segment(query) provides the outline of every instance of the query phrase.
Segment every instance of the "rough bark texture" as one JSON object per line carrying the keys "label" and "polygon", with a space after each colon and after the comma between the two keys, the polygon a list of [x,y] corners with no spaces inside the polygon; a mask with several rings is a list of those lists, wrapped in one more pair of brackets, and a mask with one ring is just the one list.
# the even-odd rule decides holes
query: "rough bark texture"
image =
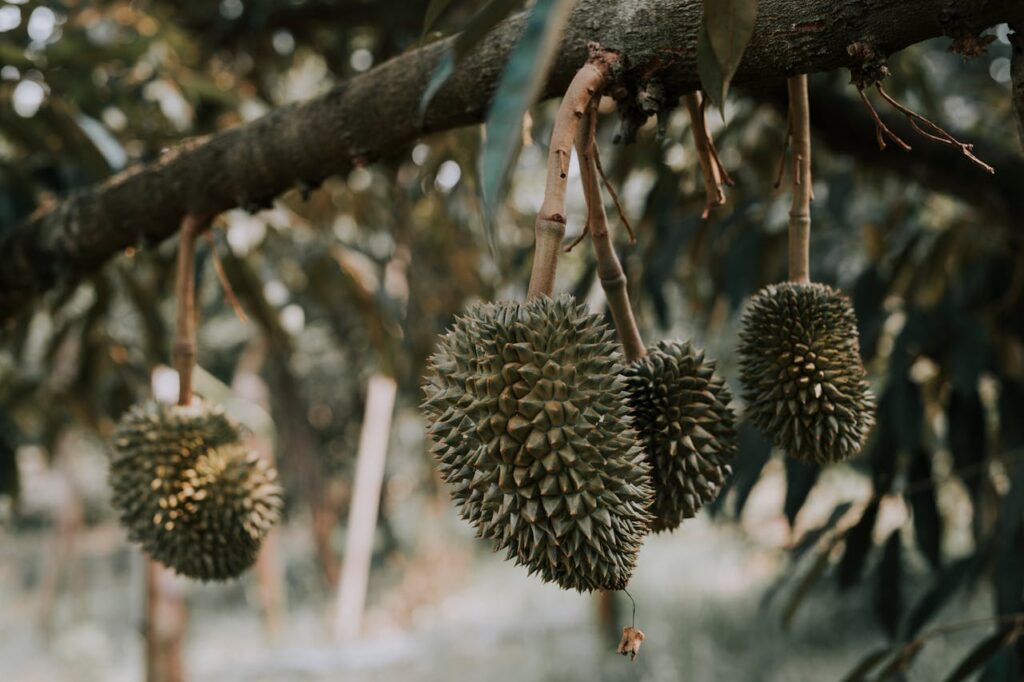
{"label": "rough bark texture", "polygon": [[[461,65],[431,103],[422,128],[416,120],[421,93],[448,42],[438,42],[400,56],[342,84],[315,100],[275,110],[260,120],[182,145],[153,163],[131,169],[92,189],[77,194],[19,224],[0,229],[0,321],[21,311],[34,296],[57,285],[75,283],[127,246],[159,241],[173,234],[185,213],[210,216],[235,207],[258,208],[297,183],[315,184],[325,177],[403,150],[422,134],[481,121],[503,63],[523,24],[521,15],[506,21]],[[884,54],[951,31],[977,31],[1000,22],[1024,22],[1024,4],[1018,0],[761,0],[754,34],[734,83],[772,82],[796,73],[830,70],[851,64],[845,47],[853,41],[866,41]],[[580,0],[573,13],[543,96],[560,94],[586,57],[591,40],[620,53],[623,64],[618,80],[630,87],[656,72],[673,96],[697,89],[695,34],[701,19],[701,0]]]}

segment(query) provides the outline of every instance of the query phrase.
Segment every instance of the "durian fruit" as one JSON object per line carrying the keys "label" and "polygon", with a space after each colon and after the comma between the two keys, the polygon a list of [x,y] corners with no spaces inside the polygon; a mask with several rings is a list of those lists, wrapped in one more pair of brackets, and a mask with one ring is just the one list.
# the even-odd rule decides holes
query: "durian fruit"
{"label": "durian fruit", "polygon": [[732,472],[731,463],[736,454],[735,416],[730,408],[731,394],[723,379],[715,371],[715,362],[709,360],[689,342],[663,341],[648,350],[648,354],[627,366],[624,375],[633,424],[642,441],[651,465],[655,500],[652,510],[654,517],[651,529],[656,532],[675,529],[687,518],[692,518],[701,507],[715,499]]}
{"label": "durian fruit", "polygon": [[626,586],[651,518],[647,510],[653,499],[648,465],[630,425],[614,331],[567,296],[551,299],[544,296],[525,303],[506,301],[472,306],[440,341],[424,382],[425,410],[439,468],[462,515],[475,526],[479,537],[491,540],[495,550],[507,549],[507,557],[565,588],[581,591],[621,589]]}
{"label": "durian fruit", "polygon": [[824,284],[789,282],[766,287],[753,297],[743,315],[740,336],[741,379],[748,412],[754,424],[794,458],[821,464],[843,460],[860,452],[874,421],[875,403],[860,356],[856,320],[852,305],[846,296]]}
{"label": "durian fruit", "polygon": [[132,540],[141,544],[148,555],[183,575],[202,580],[222,580],[238,576],[253,564],[264,537],[278,519],[283,504],[275,470],[242,444],[239,427],[227,417],[222,408],[197,401],[188,407],[149,401],[132,407],[121,419],[114,436],[109,478],[113,493],[113,503]]}

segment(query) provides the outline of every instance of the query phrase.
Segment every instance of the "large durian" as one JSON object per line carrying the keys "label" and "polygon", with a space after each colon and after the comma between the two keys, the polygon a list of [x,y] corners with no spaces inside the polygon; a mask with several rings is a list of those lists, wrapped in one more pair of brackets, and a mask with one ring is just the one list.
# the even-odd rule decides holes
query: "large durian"
{"label": "large durian", "polygon": [[766,287],[754,296],[743,315],[740,336],[741,377],[747,409],[753,423],[793,457],[820,464],[844,460],[860,451],[874,422],[875,403],[860,356],[856,320],[852,305],[846,296],[824,284],[789,282]]}
{"label": "large durian", "polygon": [[439,469],[464,517],[476,527],[478,535],[545,580],[580,591],[625,588],[651,518],[647,510],[653,499],[648,466],[630,425],[614,334],[599,317],[592,315],[566,295],[555,299],[543,297],[524,303],[506,301],[472,306],[440,341],[424,382],[425,408]]}
{"label": "large durian", "polygon": [[703,505],[715,500],[732,471],[730,463],[736,455],[734,415],[729,406],[731,395],[722,378],[715,373],[715,363],[705,359],[704,353],[688,342],[662,341],[645,356],[631,363],[624,372],[633,424],[641,439],[652,467],[652,478],[655,495],[652,530],[656,532],[675,529],[685,518],[692,518]]}
{"label": "large durian", "polygon": [[238,576],[253,564],[266,532],[277,522],[283,502],[275,471],[242,443],[239,427],[227,417],[222,408],[196,401],[188,407],[149,401],[132,407],[121,419],[114,436],[109,478],[113,493],[113,503],[132,540],[140,543],[149,556],[186,576],[202,580],[222,580]]}

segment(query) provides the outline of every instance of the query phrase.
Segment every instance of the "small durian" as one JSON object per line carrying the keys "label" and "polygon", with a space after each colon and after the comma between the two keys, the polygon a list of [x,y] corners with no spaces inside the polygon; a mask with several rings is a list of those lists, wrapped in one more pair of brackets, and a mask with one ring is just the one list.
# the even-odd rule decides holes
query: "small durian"
{"label": "small durian", "polygon": [[860,357],[856,319],[851,303],[846,296],[824,284],[789,282],[765,287],[753,297],[743,315],[739,349],[743,394],[752,422],[778,446],[797,459],[819,464],[841,461],[860,452],[874,422],[875,399],[866,380],[866,373]]}
{"label": "small durian", "polygon": [[150,401],[132,407],[121,419],[113,438],[109,478],[113,493],[112,502],[132,540],[141,544],[147,555],[185,576],[202,580],[223,580],[240,575],[253,564],[264,537],[278,519],[283,504],[275,470],[242,443],[239,427],[218,406],[209,406],[199,401],[185,407]]}
{"label": "small durian", "polygon": [[731,463],[736,454],[735,417],[729,406],[731,395],[722,378],[715,373],[715,364],[689,342],[662,341],[645,356],[631,363],[624,372],[633,425],[641,439],[652,467],[652,479],[655,492],[652,531],[657,532],[676,529],[685,518],[692,518],[701,507],[715,499],[732,472]]}
{"label": "small durian", "polygon": [[582,591],[621,589],[626,586],[651,519],[648,509],[653,499],[648,465],[630,423],[614,332],[600,319],[565,295],[555,299],[543,297],[524,303],[506,301],[472,306],[440,340],[424,381],[425,410],[439,468],[463,517],[475,526],[479,537],[491,540],[495,549],[507,549],[507,557],[567,589]]}

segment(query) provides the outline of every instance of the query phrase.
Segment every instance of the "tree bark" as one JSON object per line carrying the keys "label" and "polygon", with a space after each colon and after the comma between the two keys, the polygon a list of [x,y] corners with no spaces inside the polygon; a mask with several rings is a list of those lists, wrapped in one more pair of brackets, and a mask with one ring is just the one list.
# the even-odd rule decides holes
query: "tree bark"
{"label": "tree bark", "polygon": [[[404,151],[419,136],[481,121],[506,58],[524,23],[520,14],[501,24],[459,67],[432,101],[421,126],[418,116],[420,98],[435,65],[452,40],[439,41],[394,58],[308,102],[278,109],[256,121],[180,145],[152,163],[134,167],[94,188],[77,193],[17,224],[0,229],[0,321],[13,317],[37,295],[59,285],[73,285],[127,246],[157,242],[175,233],[184,214],[213,215],[238,206],[256,210],[296,184],[315,185],[325,177]],[[867,42],[884,55],[950,31],[977,31],[1000,22],[1024,22],[1024,4],[1018,0],[952,3],[948,0],[761,0],[755,32],[734,80],[735,84],[777,81],[795,73],[825,71],[852,64],[845,47],[855,41]],[[615,79],[629,91],[656,73],[672,98],[699,86],[696,68],[696,34],[701,22],[701,0],[580,0],[571,17],[542,96],[559,95],[586,58],[589,41],[618,52],[623,66]]]}

